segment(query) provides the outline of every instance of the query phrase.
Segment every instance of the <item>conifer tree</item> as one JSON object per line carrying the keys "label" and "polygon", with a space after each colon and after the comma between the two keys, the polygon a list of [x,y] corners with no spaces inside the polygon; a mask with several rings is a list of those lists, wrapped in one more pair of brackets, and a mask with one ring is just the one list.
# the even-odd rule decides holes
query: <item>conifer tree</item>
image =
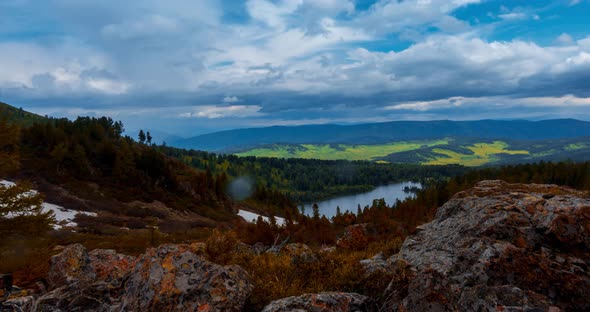
{"label": "conifer tree", "polygon": [[315,221],[316,219],[316,221],[320,219],[319,207],[316,202],[312,206],[313,214],[312,216]]}
{"label": "conifer tree", "polygon": [[146,140],[146,136],[143,130],[140,130],[138,136],[139,142],[143,144],[144,144]]}
{"label": "conifer tree", "polygon": [[[43,213],[42,208],[43,198],[41,194],[31,190],[31,184],[20,181],[16,183],[0,183],[0,245],[14,235],[31,237],[40,235],[48,231],[55,221],[51,212]],[[0,180],[17,171],[19,167],[19,157],[18,153],[19,135],[19,129],[17,126],[10,124],[4,119],[0,119]]]}

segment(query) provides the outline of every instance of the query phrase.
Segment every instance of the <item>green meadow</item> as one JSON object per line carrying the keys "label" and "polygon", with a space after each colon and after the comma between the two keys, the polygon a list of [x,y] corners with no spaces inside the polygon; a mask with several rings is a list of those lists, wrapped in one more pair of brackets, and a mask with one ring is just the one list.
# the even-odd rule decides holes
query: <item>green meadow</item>
{"label": "green meadow", "polygon": [[387,156],[391,154],[415,150],[423,148],[448,145],[449,141],[445,139],[419,142],[394,142],[385,144],[371,145],[326,144],[305,144],[291,145],[277,144],[266,147],[256,148],[236,154],[240,156],[272,157],[279,158],[298,158],[328,160],[377,160],[378,158]]}
{"label": "green meadow", "polygon": [[454,151],[438,148],[432,149],[432,152],[441,156],[434,157],[430,160],[422,164],[433,165],[461,164],[467,166],[479,166],[498,161],[499,160],[498,155],[502,154],[509,155],[528,155],[531,153],[526,150],[510,150],[507,143],[500,141],[495,141],[492,143],[477,143],[463,147],[473,153],[461,153]]}
{"label": "green meadow", "polygon": [[296,158],[330,160],[367,160],[382,163],[392,162],[399,163],[412,163],[430,165],[440,165],[459,164],[472,167],[492,164],[534,162],[541,160],[551,160],[586,159],[590,153],[590,143],[579,139],[560,141],[544,141],[535,143],[517,142],[510,143],[500,140],[486,141],[446,138],[448,139],[417,141],[404,141],[370,145],[338,144],[276,144],[250,149],[237,153],[238,156],[247,156],[285,158]]}

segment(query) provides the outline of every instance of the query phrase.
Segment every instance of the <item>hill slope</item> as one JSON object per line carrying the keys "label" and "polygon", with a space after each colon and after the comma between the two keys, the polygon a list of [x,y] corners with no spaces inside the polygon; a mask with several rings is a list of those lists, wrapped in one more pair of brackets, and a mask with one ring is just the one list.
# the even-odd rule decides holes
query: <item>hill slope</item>
{"label": "hill slope", "polygon": [[41,122],[49,120],[42,116],[29,112],[25,111],[21,108],[17,108],[2,102],[0,102],[0,118],[5,118],[11,122],[15,123],[21,126],[29,126],[36,122]]}
{"label": "hill slope", "polygon": [[585,137],[553,140],[525,141],[486,139],[475,139],[451,138],[431,140],[399,141],[382,144],[364,145],[342,144],[270,144],[238,152],[237,155],[242,157],[253,156],[259,157],[296,158],[332,160],[367,160],[381,162],[421,164],[430,165],[460,164],[466,166],[478,166],[494,164],[504,164],[543,161],[561,161],[568,160],[585,161],[590,160],[590,137]]}
{"label": "hill slope", "polygon": [[489,120],[471,121],[399,121],[354,125],[312,125],[288,127],[280,126],[261,128],[239,129],[208,134],[168,143],[176,147],[197,149],[211,151],[235,152],[267,144],[283,143],[290,144],[379,144],[399,141],[440,139],[445,137],[493,139],[532,140],[560,139],[586,136],[590,136],[590,122],[571,119],[556,119],[541,121],[526,121],[522,120],[508,121]]}

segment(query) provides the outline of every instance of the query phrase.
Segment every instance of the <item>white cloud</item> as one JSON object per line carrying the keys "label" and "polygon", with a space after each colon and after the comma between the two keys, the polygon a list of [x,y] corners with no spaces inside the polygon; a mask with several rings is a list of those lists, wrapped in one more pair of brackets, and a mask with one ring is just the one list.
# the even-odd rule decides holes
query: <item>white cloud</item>
{"label": "white cloud", "polygon": [[520,20],[528,18],[527,14],[518,12],[510,12],[512,13],[507,13],[498,15],[499,18],[506,20]]}
{"label": "white cloud", "polygon": [[[540,11],[546,17],[551,13],[531,8],[504,8],[493,15],[493,22],[486,25],[472,24],[455,16],[454,9],[481,2],[477,0],[379,0],[368,9],[355,11],[355,0],[249,0],[237,9],[249,16],[228,22],[220,0],[147,0],[122,4],[114,0],[90,1],[53,0],[35,5],[40,25],[58,25],[59,31],[40,38],[0,42],[0,88],[3,94],[18,94],[12,98],[40,99],[87,98],[99,106],[130,105],[170,105],[161,111],[177,118],[181,113],[188,117],[202,118],[201,123],[219,123],[243,116],[270,118],[270,112],[296,112],[337,106],[346,112],[359,103],[373,108],[405,104],[388,112],[426,112],[435,105],[464,108],[470,97],[517,96],[532,96],[538,93],[559,97],[568,92],[580,97],[589,92],[586,82],[590,68],[590,37],[576,41],[565,32],[550,45],[542,45],[526,40],[489,41],[497,27],[513,26],[512,20],[527,18],[531,22]],[[7,14],[6,20],[0,21],[0,34],[26,32],[28,24],[11,17],[19,14]],[[12,1],[12,5],[0,7],[9,10],[32,3]],[[309,119],[323,120],[320,112]],[[71,100],[70,106],[80,105],[79,101]],[[258,105],[238,105],[247,101]]]}
{"label": "white cloud", "polygon": [[556,38],[556,42],[563,45],[570,45],[574,43],[574,41],[572,37],[568,34],[567,33],[563,33]]}
{"label": "white cloud", "polygon": [[263,115],[260,111],[262,107],[255,105],[243,105],[221,106],[209,105],[211,106],[200,106],[196,108],[194,112],[181,113],[178,117],[189,118],[205,118],[212,119],[232,117],[237,118],[254,117]]}
{"label": "white cloud", "polygon": [[238,102],[241,100],[237,97],[235,96],[228,96],[224,97],[222,101],[224,102],[222,103],[233,103]]}
{"label": "white cloud", "polygon": [[453,97],[444,99],[429,101],[421,101],[396,104],[384,107],[384,110],[394,111],[397,110],[407,110],[423,112],[434,110],[447,110],[452,108],[465,107],[480,107],[485,106],[489,108],[494,107],[500,108],[504,107],[525,107],[534,108],[545,107],[563,108],[590,107],[590,98],[577,97],[572,95],[567,95],[559,97],[528,97],[524,98],[498,97],[479,97],[475,98],[463,97]]}
{"label": "white cloud", "polygon": [[177,31],[179,26],[176,20],[157,14],[145,16],[137,20],[124,22],[119,24],[109,24],[103,27],[101,31],[102,35],[109,38],[128,39],[145,36],[153,36],[157,34],[165,34]]}

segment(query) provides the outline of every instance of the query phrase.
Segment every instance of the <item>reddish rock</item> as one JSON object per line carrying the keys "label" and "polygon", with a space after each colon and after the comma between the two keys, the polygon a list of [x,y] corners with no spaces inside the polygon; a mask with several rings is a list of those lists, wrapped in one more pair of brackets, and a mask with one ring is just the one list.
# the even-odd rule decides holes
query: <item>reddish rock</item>
{"label": "reddish rock", "polygon": [[208,262],[189,251],[188,246],[178,245],[163,245],[157,248],[150,249],[138,259],[137,264],[129,273],[126,280],[122,300],[122,309],[132,311],[240,311],[253,288],[248,279],[248,274],[238,266],[222,266]]}
{"label": "reddish rock", "polygon": [[247,273],[238,266],[222,266],[208,262],[193,253],[195,246],[183,245],[165,245],[147,250],[145,254],[137,258],[116,253],[112,250],[94,250],[88,254],[81,244],[67,246],[60,254],[53,257],[48,278],[51,291],[27,304],[35,311],[96,311],[100,312],[123,311],[240,311],[252,289]]}
{"label": "reddish rock", "polygon": [[134,265],[136,261],[136,257],[126,255],[117,253],[115,250],[99,249],[89,252],[90,264],[96,275],[96,279],[110,283],[115,283],[121,280]]}
{"label": "reddish rock", "polygon": [[50,269],[47,278],[48,286],[49,284],[49,291],[62,286],[73,284],[86,284],[92,282],[96,276],[94,271],[91,265],[89,256],[85,248],[80,244],[75,244],[65,247],[61,253],[54,256],[51,259]]}
{"label": "reddish rock", "polygon": [[499,181],[483,181],[472,189],[458,194],[438,210],[435,220],[423,226],[417,234],[406,239],[399,253],[389,259],[391,270],[397,277],[389,287],[392,291],[388,309],[394,311],[516,311],[541,310],[590,311],[590,242],[589,238],[590,198],[587,193],[550,185],[533,185],[509,184]]}

